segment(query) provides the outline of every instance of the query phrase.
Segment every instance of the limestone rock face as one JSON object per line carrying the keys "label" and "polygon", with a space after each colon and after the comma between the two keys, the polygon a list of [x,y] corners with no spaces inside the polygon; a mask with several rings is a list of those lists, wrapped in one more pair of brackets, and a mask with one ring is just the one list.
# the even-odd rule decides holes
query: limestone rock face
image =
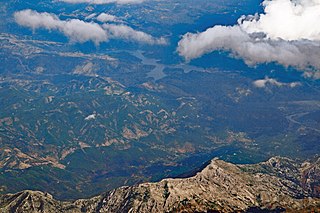
{"label": "limestone rock face", "polygon": [[243,212],[253,210],[260,210],[281,211],[283,210],[295,212],[302,211],[314,211],[316,212],[320,210],[319,177],[320,172],[319,165],[320,161],[297,163],[292,160],[285,158],[276,157],[262,163],[251,165],[237,165],[225,162],[217,159],[213,159],[210,164],[194,176],[189,178],[175,179],[165,179],[156,183],[145,183],[130,187],[124,186],[101,195],[88,199],[80,199],[73,202],[63,202],[53,199],[52,196],[46,193],[35,191],[25,191],[14,194],[0,195],[0,211],[5,212],[123,212],[234,212],[236,211]]}

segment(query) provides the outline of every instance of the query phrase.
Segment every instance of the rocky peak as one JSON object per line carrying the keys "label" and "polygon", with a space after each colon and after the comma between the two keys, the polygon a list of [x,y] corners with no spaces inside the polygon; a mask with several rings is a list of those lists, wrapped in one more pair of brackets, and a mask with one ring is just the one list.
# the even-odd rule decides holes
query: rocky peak
{"label": "rocky peak", "polygon": [[276,211],[285,210],[290,211],[309,210],[320,211],[319,188],[319,160],[314,162],[306,162],[302,164],[296,163],[292,160],[284,158],[273,158],[265,162],[259,164],[249,165],[237,165],[225,162],[218,159],[213,159],[209,165],[192,177],[187,178],[167,179],[154,183],[145,183],[133,186],[124,186],[101,195],[88,199],[80,199],[73,202],[62,202],[53,199],[51,195],[45,193],[34,191],[26,191],[14,194],[9,194],[0,196],[0,208],[2,211],[25,212],[208,212],[212,211],[223,212],[232,212],[236,211],[243,212],[247,211],[251,209]]}

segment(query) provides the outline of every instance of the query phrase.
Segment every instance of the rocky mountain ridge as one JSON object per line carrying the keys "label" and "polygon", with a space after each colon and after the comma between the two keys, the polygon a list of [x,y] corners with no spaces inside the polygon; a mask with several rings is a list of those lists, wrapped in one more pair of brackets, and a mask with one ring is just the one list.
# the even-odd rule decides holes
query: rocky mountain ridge
{"label": "rocky mountain ridge", "polygon": [[280,212],[284,211],[291,212],[297,212],[301,211],[314,212],[320,211],[320,195],[319,190],[320,184],[320,158],[311,162],[298,163],[288,158],[275,157],[265,162],[249,165],[237,165],[214,158],[202,171],[189,178],[170,178],[154,183],[145,183],[133,186],[124,186],[89,199],[80,199],[72,202],[55,200],[50,194],[37,191],[26,190],[15,194],[0,195],[0,212],[7,212],[237,212],[254,212],[265,211]]}

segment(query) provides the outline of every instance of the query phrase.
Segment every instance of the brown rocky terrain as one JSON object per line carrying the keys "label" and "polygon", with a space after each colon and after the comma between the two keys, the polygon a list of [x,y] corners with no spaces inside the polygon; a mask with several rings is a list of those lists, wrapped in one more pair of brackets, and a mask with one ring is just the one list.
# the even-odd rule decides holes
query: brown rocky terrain
{"label": "brown rocky terrain", "polygon": [[57,201],[49,194],[37,191],[24,191],[14,194],[0,195],[0,212],[258,212],[265,211],[280,212],[284,211],[291,212],[320,212],[319,176],[320,172],[320,158],[309,162],[299,163],[287,158],[274,157],[265,162],[251,165],[235,165],[215,158],[201,171],[192,177],[186,178],[167,179],[154,183],[145,183],[133,186],[124,186],[101,195],[88,199],[81,199],[74,201]]}

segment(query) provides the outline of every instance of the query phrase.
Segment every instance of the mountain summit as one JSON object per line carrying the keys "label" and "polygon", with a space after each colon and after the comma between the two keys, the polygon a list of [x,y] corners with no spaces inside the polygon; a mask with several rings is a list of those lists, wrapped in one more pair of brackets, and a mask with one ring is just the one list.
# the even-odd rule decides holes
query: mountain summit
{"label": "mountain summit", "polygon": [[14,194],[0,195],[0,208],[2,212],[237,212],[251,212],[270,211],[275,212],[290,211],[295,212],[304,211],[317,212],[320,208],[320,158],[312,162],[299,163],[287,158],[274,157],[263,163],[248,165],[237,165],[214,158],[203,170],[192,177],[187,178],[167,179],[154,183],[145,183],[133,186],[124,186],[89,199],[80,199],[72,202],[55,200],[50,194],[37,191],[24,191]]}

